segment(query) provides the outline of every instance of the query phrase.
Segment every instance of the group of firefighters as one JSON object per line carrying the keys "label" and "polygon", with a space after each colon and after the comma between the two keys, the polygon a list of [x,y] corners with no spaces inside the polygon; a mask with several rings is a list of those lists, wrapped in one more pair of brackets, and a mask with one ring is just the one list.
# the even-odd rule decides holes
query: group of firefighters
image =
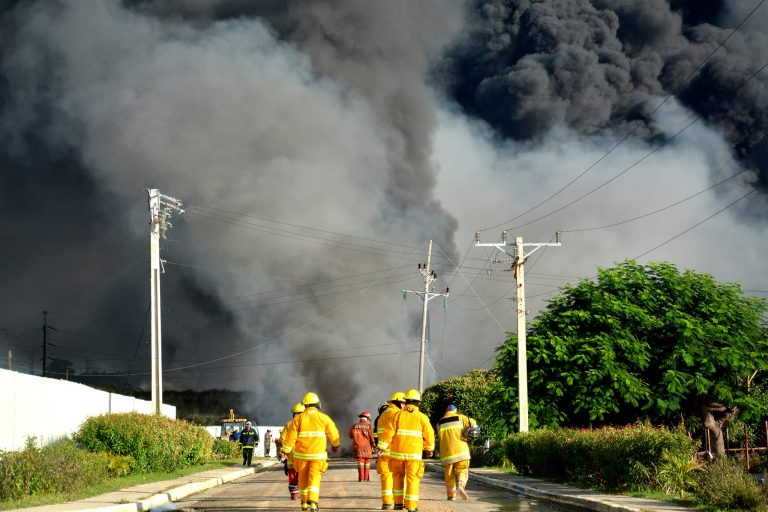
{"label": "group of firefighters", "polygon": [[[360,413],[358,422],[351,427],[349,434],[353,442],[359,481],[370,481],[370,460],[378,455],[376,469],[380,476],[382,510],[406,510],[413,512],[418,510],[420,481],[424,474],[424,458],[431,458],[435,452],[436,433],[426,415],[419,410],[422,394],[413,388],[407,392],[396,392],[379,409],[379,415],[371,425],[371,414],[367,412]],[[302,510],[319,511],[320,481],[328,466],[327,442],[335,454],[338,450],[341,442],[338,428],[330,417],[320,410],[320,400],[317,394],[309,392],[292,409],[293,417],[282,430],[279,441],[280,453],[285,457],[291,500],[300,498]],[[475,420],[458,413],[456,406],[449,405],[437,425],[440,454],[440,460],[443,465],[448,500],[455,500],[457,491],[464,499],[468,499],[465,487],[468,479],[470,455],[468,440],[480,433]]]}

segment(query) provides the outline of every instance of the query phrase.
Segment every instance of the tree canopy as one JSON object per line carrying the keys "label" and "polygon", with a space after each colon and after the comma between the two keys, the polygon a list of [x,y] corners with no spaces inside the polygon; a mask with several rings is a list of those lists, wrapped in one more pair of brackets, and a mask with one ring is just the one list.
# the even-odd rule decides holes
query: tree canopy
{"label": "tree canopy", "polygon": [[[642,264],[629,260],[608,269],[600,269],[596,280],[583,280],[574,286],[567,286],[532,323],[528,332],[529,395],[532,425],[588,425],[629,423],[645,417],[656,423],[678,422],[682,415],[698,415],[702,407],[715,402],[740,408],[745,419],[765,417],[766,405],[749,393],[755,377],[768,366],[768,346],[764,318],[768,303],[762,299],[745,295],[738,285],[719,283],[711,275],[679,270],[671,263]],[[516,421],[517,385],[517,340],[513,334],[499,349],[498,364],[503,387],[497,399],[497,408],[511,427]]]}
{"label": "tree canopy", "polygon": [[492,435],[495,424],[493,420],[495,413],[492,409],[492,397],[499,387],[499,373],[495,370],[475,369],[465,374],[442,381],[426,389],[423,394],[421,407],[422,411],[430,417],[431,422],[435,424],[443,415],[447,406],[451,404],[456,405],[459,412],[475,419],[480,423],[484,431]]}

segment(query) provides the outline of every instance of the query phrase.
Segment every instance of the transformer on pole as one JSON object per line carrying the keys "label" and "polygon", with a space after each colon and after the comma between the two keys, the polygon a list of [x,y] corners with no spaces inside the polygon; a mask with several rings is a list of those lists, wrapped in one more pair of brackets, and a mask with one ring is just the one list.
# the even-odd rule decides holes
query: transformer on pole
{"label": "transformer on pole", "polygon": [[182,202],[172,197],[161,194],[158,189],[148,189],[150,220],[150,314],[151,336],[151,386],[152,410],[154,414],[161,414],[162,399],[162,329],[160,275],[164,272],[160,255],[160,238],[166,238],[166,231],[173,226],[170,220],[173,213],[184,214]]}

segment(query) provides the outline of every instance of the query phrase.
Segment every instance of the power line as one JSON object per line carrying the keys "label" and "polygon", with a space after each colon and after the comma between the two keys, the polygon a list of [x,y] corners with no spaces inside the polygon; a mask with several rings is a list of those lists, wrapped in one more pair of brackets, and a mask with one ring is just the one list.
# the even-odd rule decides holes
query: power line
{"label": "power line", "polygon": [[[633,133],[627,133],[604,154],[562,187],[549,196],[512,218],[494,225],[479,229],[478,231],[484,231],[500,227],[515,221],[520,218],[537,209],[557,196],[576,182],[593,169],[633,135]],[[705,66],[712,58],[751,18],[762,6],[766,0],[759,0],[755,6],[745,17],[738,26],[734,28],[728,36],[722,41],[717,46],[686,79],[685,82],[690,82]],[[658,112],[662,106],[668,102],[675,94],[668,94],[648,115],[652,115]],[[517,229],[522,226],[508,229]]]}
{"label": "power line", "polygon": [[635,259],[641,258],[653,252],[679,238],[727,210],[728,209],[742,200],[753,194],[757,190],[753,189],[707,217],[691,226],[683,231],[669,238],[663,242],[644,252],[636,256]]}
{"label": "power line", "polygon": [[[693,125],[701,121],[701,117],[693,117],[692,120],[682,128],[666,139],[660,144],[649,151],[633,163],[623,169],[617,174],[585,193],[557,208],[528,222],[507,229],[514,230],[529,226],[554,215],[564,210],[588,197],[612,183],[632,170],[646,160],[666,147],[673,141]],[[739,90],[761,72],[768,67],[768,63],[766,63],[743,82],[739,88]]]}
{"label": "power line", "polygon": [[562,233],[583,232],[607,229],[623,225],[661,213],[695,198],[747,172],[748,170],[744,169],[712,185],[684,198],[652,211],[633,217],[617,222],[600,226],[584,228],[575,228],[559,230]]}
{"label": "power line", "polygon": [[[358,359],[363,358],[390,356],[399,356],[400,352],[393,352],[389,353],[380,353],[330,357],[299,360],[271,361],[267,362],[230,365],[207,368],[203,370],[218,370],[238,368],[246,368],[256,366],[267,366],[291,364],[304,364],[334,360]],[[115,373],[93,374],[79,374],[73,376],[77,377],[118,377],[141,376],[150,375],[150,372],[133,372],[129,373]],[[169,373],[180,369],[169,368],[171,369],[163,369],[163,373]],[[48,373],[63,374],[65,372],[50,372]]]}

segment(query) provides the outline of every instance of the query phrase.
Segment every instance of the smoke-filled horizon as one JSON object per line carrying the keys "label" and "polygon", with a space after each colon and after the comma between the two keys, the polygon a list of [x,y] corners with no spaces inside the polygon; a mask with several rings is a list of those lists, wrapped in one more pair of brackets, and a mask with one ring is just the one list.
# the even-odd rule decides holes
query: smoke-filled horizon
{"label": "smoke-filled horizon", "polygon": [[[718,211],[754,187],[759,191],[689,233],[642,258],[668,260],[764,291],[765,172],[762,133],[766,128],[766,74],[751,75],[768,59],[758,21],[768,15],[759,9],[689,84],[684,80],[752,10],[753,1],[742,6],[637,0],[419,2],[250,2],[239,0],[108,1],[96,3],[26,1],[0,3],[0,148],[4,310],[0,338],[17,352],[16,363],[29,366],[39,359],[40,309],[50,310],[54,358],[71,362],[78,372],[126,373],[125,381],[147,386],[147,222],[145,188],[155,187],[184,201],[187,208],[163,242],[164,360],[168,389],[239,389],[254,392],[263,423],[282,422],[289,406],[309,390],[318,392],[331,414],[352,419],[359,410],[372,410],[394,390],[415,386],[420,313],[417,297],[401,298],[401,289],[422,286],[416,264],[424,261],[425,240],[434,239],[438,288],[451,287],[449,304],[431,303],[429,382],[491,364],[494,349],[515,324],[511,314],[512,279],[487,251],[469,248],[474,231],[509,220],[560,188],[621,141],[609,157],[551,201],[510,224],[523,225],[574,200],[652,152],[641,164],[597,193],[513,232],[541,242],[564,230],[565,246],[533,256],[528,285],[532,314],[565,282],[594,274],[597,267],[639,255]],[[741,170],[743,174],[672,209],[616,228],[580,232],[647,213],[704,189]],[[487,239],[498,238],[500,227],[482,232]],[[701,120],[675,136],[692,118]]]}

